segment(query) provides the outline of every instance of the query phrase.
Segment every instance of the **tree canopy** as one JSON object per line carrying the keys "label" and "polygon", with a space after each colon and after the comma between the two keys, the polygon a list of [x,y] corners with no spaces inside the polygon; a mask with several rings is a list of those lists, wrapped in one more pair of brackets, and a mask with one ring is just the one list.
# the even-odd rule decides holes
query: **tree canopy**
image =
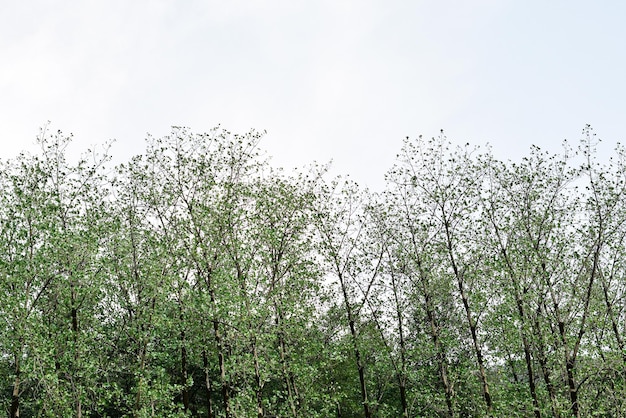
{"label": "tree canopy", "polygon": [[219,128],[200,134],[176,127],[164,138],[148,137],[145,152],[113,168],[108,150],[86,153],[75,163],[66,158],[72,136],[41,131],[39,154],[23,154],[0,164],[0,390],[0,405],[9,417],[340,417],[620,417],[626,409],[626,151],[619,145],[608,162],[597,159],[598,140],[587,125],[578,144],[554,155],[534,146],[520,162],[503,162],[478,148],[456,146],[442,134],[435,138],[407,138],[386,178],[386,190],[376,194],[343,177],[330,178],[322,165],[288,174],[271,166],[260,151],[261,133],[234,134]]}

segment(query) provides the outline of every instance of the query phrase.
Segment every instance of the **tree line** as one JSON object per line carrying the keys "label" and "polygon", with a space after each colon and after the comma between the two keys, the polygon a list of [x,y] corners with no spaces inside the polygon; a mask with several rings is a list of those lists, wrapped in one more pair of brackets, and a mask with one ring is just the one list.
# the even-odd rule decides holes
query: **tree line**
{"label": "tree line", "polygon": [[534,147],[520,162],[501,162],[486,151],[468,146],[456,147],[446,137],[406,139],[393,167],[387,173],[385,191],[373,193],[346,178],[330,178],[324,165],[290,173],[271,167],[259,147],[262,133],[233,134],[218,127],[202,135],[178,127],[163,138],[148,137],[145,152],[113,168],[108,149],[87,152],[74,163],[66,155],[72,136],[41,131],[38,154],[23,154],[0,164],[0,405],[9,417],[364,417],[625,417],[626,412],[626,152],[618,145],[610,161],[599,161],[596,136],[588,125],[577,148],[567,145],[556,155]]}

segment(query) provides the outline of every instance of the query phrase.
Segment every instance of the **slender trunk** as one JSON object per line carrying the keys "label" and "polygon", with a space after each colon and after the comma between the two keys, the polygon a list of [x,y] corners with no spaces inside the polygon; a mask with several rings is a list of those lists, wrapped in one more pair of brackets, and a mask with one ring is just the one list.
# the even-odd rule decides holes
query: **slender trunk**
{"label": "slender trunk", "polygon": [[262,400],[262,395],[263,383],[260,374],[260,368],[258,356],[257,346],[255,337],[254,336],[252,341],[253,347],[253,356],[255,372],[256,391],[257,414],[258,418],[264,418],[264,410]]}
{"label": "slender trunk", "polygon": [[[564,347],[564,354],[566,370],[567,384],[569,393],[572,416],[576,418],[580,417],[578,398],[578,387],[575,380],[575,367],[578,344],[580,340],[576,341],[574,350],[570,351],[567,341],[564,321],[559,319],[558,324],[559,334],[561,338],[561,341]],[[584,320],[581,326],[581,332],[584,325]]]}
{"label": "slender trunk", "polygon": [[404,336],[404,332],[402,312],[400,304],[400,300],[398,294],[398,287],[395,275],[392,271],[391,277],[392,281],[392,287],[394,296],[396,320],[398,325],[398,330],[400,341],[400,360],[401,362],[400,367],[397,371],[397,376],[399,387],[402,412],[403,418],[408,418],[408,405],[406,393],[406,348]]}
{"label": "slender trunk", "polygon": [[286,347],[284,335],[282,329],[282,314],[277,304],[275,302],[275,309],[277,313],[276,320],[276,325],[278,329],[279,347],[279,351],[284,383],[287,390],[289,406],[293,417],[297,417],[297,409],[299,401],[297,398],[297,392],[293,375],[288,371],[286,356]]}
{"label": "slender trunk", "polygon": [[426,313],[431,331],[431,336],[435,350],[440,378],[444,388],[447,411],[447,417],[450,418],[454,417],[454,406],[453,402],[454,396],[454,391],[449,379],[445,354],[439,336],[439,328],[436,322],[435,315],[431,305],[431,300],[430,295],[426,294],[425,296],[426,302]]}
{"label": "slender trunk", "polygon": [[608,286],[606,282],[602,279],[603,292],[605,304],[607,308],[607,314],[611,320],[611,327],[617,343],[620,353],[622,353],[622,360],[625,366],[626,364],[626,353],[623,340],[613,309],[614,303],[610,300]]}
{"label": "slender trunk", "polygon": [[[219,370],[220,374],[221,393],[224,407],[225,418],[231,418],[230,397],[230,390],[226,376],[225,353],[225,349],[219,325],[219,319],[213,319],[212,321],[214,338],[216,343]],[[211,265],[206,266],[204,278],[208,291],[211,305],[216,306],[216,300],[215,291],[212,282],[213,269]],[[210,396],[211,388],[207,367],[205,372],[205,376],[207,380],[207,390]],[[212,262],[215,263],[217,259],[217,253],[212,258]],[[205,260],[209,258],[205,253]],[[206,351],[204,351],[204,355],[206,356]],[[209,412],[211,413],[210,407]]]}
{"label": "slender trunk", "polygon": [[13,388],[11,401],[10,412],[10,418],[19,418],[20,390],[20,376],[21,372],[20,365],[20,360],[19,355],[15,355],[15,375]]}
{"label": "slender trunk", "polygon": [[82,418],[82,409],[81,392],[79,388],[76,388],[75,381],[74,383],[74,378],[72,378],[72,385],[73,389],[76,394],[76,418]]}
{"label": "slender trunk", "polygon": [[[72,330],[75,334],[74,333],[75,337],[78,330],[78,326],[77,309],[74,307],[73,307],[71,312],[72,320]],[[75,340],[77,339],[75,338],[74,338]]]}
{"label": "slender trunk", "polygon": [[540,408],[536,388],[534,372],[532,365],[532,359],[530,343],[529,343],[525,326],[527,318],[523,303],[522,294],[526,294],[526,289],[520,291],[520,283],[515,277],[513,265],[505,248],[501,246],[503,255],[505,259],[509,272],[510,279],[513,287],[516,306],[521,323],[520,332],[524,353],[525,362],[528,375],[528,379],[529,389],[533,404],[534,414],[536,418],[541,418]]}
{"label": "slender trunk", "polygon": [[541,414],[538,400],[537,396],[536,389],[535,379],[532,366],[532,362],[530,349],[528,341],[524,332],[522,330],[522,339],[525,359],[529,382],[529,388],[531,395],[533,404],[534,414],[536,418],[541,418]]}
{"label": "slender trunk", "polygon": [[[142,388],[147,360],[147,353],[150,337],[146,335],[148,330],[145,324],[141,324],[139,327],[140,331],[138,335],[142,335],[141,344],[139,349],[140,367],[140,376],[137,388],[136,402],[135,407],[134,416],[138,416],[142,408],[141,404],[142,402]],[[156,302],[156,298],[154,296],[150,301],[150,305],[151,311],[154,311]],[[141,306],[141,294],[138,297],[138,305]],[[148,323],[151,323],[151,317],[149,314],[148,319]]]}
{"label": "slender trunk", "polygon": [[[260,374],[260,364],[259,360],[256,336],[253,331],[251,339],[255,378],[255,385],[256,383],[255,393],[257,413],[258,418],[264,418],[263,395],[263,389],[264,383]],[[255,328],[253,321],[253,316],[250,307],[250,302],[246,285],[246,278],[241,268],[240,261],[235,253],[232,258],[235,263],[237,271],[237,276],[240,286],[241,296],[244,301],[246,311],[247,327],[251,330]]]}
{"label": "slender trunk", "polygon": [[226,371],[224,351],[223,343],[219,327],[219,323],[217,320],[213,320],[213,326],[216,343],[217,347],[218,355],[218,361],[220,372],[221,389],[222,397],[224,405],[225,417],[227,418],[231,418],[230,401],[230,397],[228,384],[226,376]]}
{"label": "slender trunk", "polygon": [[578,388],[575,381],[574,375],[575,363],[575,359],[571,358],[566,362],[567,379],[570,395],[571,406],[572,410],[572,415],[577,418],[579,418],[580,414],[578,400]]}
{"label": "slender trunk", "polygon": [[[409,418],[408,411],[408,407],[406,391],[406,380],[404,372],[401,372],[403,373],[398,375],[401,405],[402,409],[402,414],[403,418]],[[404,360],[400,361],[404,362]]]}
{"label": "slender trunk", "polygon": [[[76,306],[77,304],[77,300],[74,284],[71,282],[71,301],[72,307],[71,312],[72,330],[74,346],[73,348],[74,352],[74,364],[72,369],[76,370],[79,366],[80,358],[78,339],[79,329],[78,314]],[[80,385],[76,388],[75,380],[76,376],[75,375],[71,377],[76,399],[76,418],[82,418],[82,403],[80,389]]]}
{"label": "slender trunk", "polygon": [[559,333],[564,349],[564,353],[566,370],[567,384],[569,392],[570,402],[573,417],[578,418],[580,417],[577,388],[574,375],[575,361],[575,357],[572,357],[571,353],[567,344],[567,340],[565,330],[565,325],[563,321],[559,319],[558,324]]}
{"label": "slender trunk", "polygon": [[[472,316],[464,280],[463,274],[458,267],[454,255],[450,226],[447,220],[444,223],[448,252],[453,270],[461,297],[473,344],[479,371],[479,376],[481,381],[484,400],[485,401],[487,416],[491,415],[493,405],[484,365],[484,360],[477,333],[477,325]],[[445,220],[445,212],[444,217]]]}
{"label": "slender trunk", "polygon": [[522,299],[519,290],[519,286],[513,277],[511,271],[511,278],[515,291],[515,298],[519,317],[521,322],[520,332],[524,354],[525,363],[528,376],[528,383],[533,405],[534,414],[536,418],[541,418],[540,408],[537,393],[534,372],[532,364],[532,358],[531,349],[526,330],[524,325],[527,319],[524,308]]}
{"label": "slender trunk", "polygon": [[141,408],[141,399],[142,395],[141,393],[143,382],[143,373],[145,365],[145,345],[142,344],[139,355],[140,359],[140,373],[141,373],[137,387],[136,399],[135,400],[134,416],[137,417],[139,416],[139,412]]}
{"label": "slender trunk", "polygon": [[184,411],[188,411],[190,406],[189,391],[187,383],[188,377],[187,354],[185,324],[185,319],[183,309],[182,295],[179,292],[178,305],[179,309],[180,331],[179,337],[180,341],[180,369],[181,393]]}
{"label": "slender trunk", "polygon": [[[226,369],[223,343],[218,320],[214,318],[213,323],[214,337],[216,342],[218,354],[218,361],[220,373],[221,390],[223,403],[224,404],[225,418],[231,418],[230,401],[230,393],[226,376]],[[212,303],[215,304],[215,294],[212,288],[210,291],[210,298]]]}
{"label": "slender trunk", "polygon": [[553,417],[557,418],[561,417],[558,411],[558,402],[554,386],[551,379],[551,375],[550,370],[547,365],[545,354],[542,354],[539,359],[540,366],[542,371],[542,373],[550,399],[551,403],[551,408]]}
{"label": "slender trunk", "polygon": [[596,274],[600,248],[599,243],[595,250],[593,264],[585,296],[583,313],[580,325],[571,354],[564,340],[564,329],[561,330],[563,321],[559,322],[559,329],[563,337],[563,341],[565,346],[566,358],[566,366],[567,376],[573,415],[577,418],[579,418],[580,414],[578,398],[578,386],[575,380],[575,369],[578,351],[585,331],[586,321],[588,316],[590,300]]}
{"label": "slender trunk", "polygon": [[207,418],[214,418],[214,414],[212,400],[212,387],[210,375],[209,370],[209,366],[207,353],[205,348],[202,352],[203,365],[205,377],[205,386],[207,401]]}
{"label": "slender trunk", "polygon": [[418,250],[419,246],[413,229],[411,233],[413,247],[417,256],[417,263],[422,291],[424,297],[426,314],[430,329],[430,333],[435,350],[438,369],[446,400],[447,418],[454,418],[454,390],[453,385],[449,379],[446,358],[443,345],[441,343],[439,336],[439,328],[435,314],[427,273],[423,267],[421,258]]}
{"label": "slender trunk", "polygon": [[280,345],[280,354],[282,366],[282,370],[284,383],[287,390],[288,400],[292,416],[297,418],[297,413],[296,400],[292,388],[292,377],[288,371],[285,359],[285,352],[282,339],[281,338]]}
{"label": "slender trunk", "polygon": [[400,367],[396,369],[396,376],[398,381],[400,398],[403,418],[409,418],[408,405],[406,390],[406,357],[405,353],[406,349],[403,332],[402,323],[401,319],[399,319],[399,323],[400,351]]}
{"label": "slender trunk", "polygon": [[358,345],[358,337],[356,331],[355,321],[353,317],[352,305],[349,302],[348,295],[344,279],[340,274],[339,278],[341,286],[347,314],[353,347],[359,377],[361,397],[365,418],[371,418],[371,413],[370,411],[365,378],[364,367],[362,362],[361,355]]}
{"label": "slender trunk", "polygon": [[180,375],[182,390],[182,398],[184,411],[188,411],[190,402],[189,397],[189,392],[187,384],[188,377],[187,362],[186,337],[184,327],[182,324],[183,318],[182,310],[180,314],[181,324],[180,338],[181,346],[181,353],[180,351],[181,358],[180,371],[181,375]]}
{"label": "slender trunk", "polygon": [[427,319],[430,326],[431,336],[435,350],[440,378],[444,389],[447,411],[447,418],[454,418],[454,391],[453,386],[449,379],[446,358],[443,345],[441,343],[439,336],[439,328],[435,314],[435,310],[433,306],[432,296],[429,290],[428,278],[427,274],[424,270],[420,259],[418,257],[417,261],[425,303],[425,307]]}
{"label": "slender trunk", "polygon": [[[598,266],[600,247],[600,237],[599,237],[594,251],[593,258],[593,262],[586,290],[584,302],[583,312],[578,331],[574,343],[574,347],[570,350],[567,339],[565,327],[565,323],[561,318],[558,309],[558,305],[553,295],[553,300],[560,338],[564,349],[564,357],[566,369],[567,383],[569,393],[572,415],[576,418],[580,418],[580,412],[578,398],[578,386],[575,379],[575,370],[577,355],[585,329],[591,295]],[[547,281],[547,272],[545,263],[542,263],[542,272]]]}
{"label": "slender trunk", "polygon": [[479,369],[479,375],[481,380],[484,398],[487,409],[487,414],[490,415],[492,408],[492,401],[489,386],[487,380],[484,364],[483,354],[478,340],[476,324],[472,317],[467,296],[462,281],[459,281],[459,289],[470,329],[471,336],[476,356]]}
{"label": "slender trunk", "polygon": [[354,319],[349,320],[350,329],[353,341],[354,350],[355,358],[358,370],[360,385],[361,394],[363,407],[364,411],[364,416],[367,418],[371,418],[371,412],[370,414],[369,404],[366,387],[366,383],[364,373],[364,366],[362,362],[361,355],[358,346]]}
{"label": "slender trunk", "polygon": [[541,301],[539,301],[534,323],[535,331],[537,334],[537,344],[538,360],[550,399],[551,403],[551,408],[553,417],[558,418],[560,417],[557,406],[558,404],[557,398],[554,386],[551,379],[550,369],[548,368],[545,344],[543,335],[539,320],[541,313]]}

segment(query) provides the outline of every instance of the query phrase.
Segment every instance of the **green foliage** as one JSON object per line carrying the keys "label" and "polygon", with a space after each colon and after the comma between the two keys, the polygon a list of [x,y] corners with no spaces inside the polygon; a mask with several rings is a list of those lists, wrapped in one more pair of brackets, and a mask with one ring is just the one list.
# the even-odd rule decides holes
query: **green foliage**
{"label": "green foliage", "polygon": [[112,170],[107,153],[90,152],[72,162],[65,157],[72,138],[42,130],[39,155],[20,155],[0,165],[0,407],[9,416],[174,417],[473,417],[624,416],[626,393],[625,301],[626,293],[626,152],[620,147],[606,165],[596,161],[598,141],[587,126],[580,147],[553,156],[536,147],[518,163],[503,163],[468,146],[455,148],[446,137],[408,139],[387,175],[387,190],[372,195],[351,181],[326,180],[324,167],[292,175],[271,168],[258,149],[259,132],[237,135],[218,129],[200,135],[177,127],[166,138],[148,138],[146,151]]}

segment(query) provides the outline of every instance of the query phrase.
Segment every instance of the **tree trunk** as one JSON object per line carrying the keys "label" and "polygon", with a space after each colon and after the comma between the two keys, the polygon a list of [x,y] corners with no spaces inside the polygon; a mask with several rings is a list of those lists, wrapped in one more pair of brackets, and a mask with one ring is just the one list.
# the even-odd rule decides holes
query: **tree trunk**
{"label": "tree trunk", "polygon": [[558,411],[558,402],[554,386],[551,379],[550,369],[548,368],[547,361],[546,350],[543,335],[539,321],[539,317],[543,311],[541,309],[542,301],[538,301],[538,306],[535,318],[535,332],[537,333],[538,341],[538,359],[539,363],[550,399],[553,417],[557,418],[561,417]]}
{"label": "tree trunk", "polygon": [[256,391],[257,414],[258,418],[264,418],[264,410],[262,400],[262,395],[263,383],[260,374],[260,368],[257,349],[256,338],[253,337],[253,342],[252,340],[253,348],[253,356],[255,372]]}
{"label": "tree trunk", "polygon": [[[189,397],[189,391],[187,385],[188,376],[187,365],[187,355],[185,333],[184,329],[181,329],[180,333],[181,347],[181,367],[180,371],[181,373],[182,397],[184,411],[188,411],[190,402]],[[181,315],[181,321],[182,319],[182,313]]]}
{"label": "tree trunk", "polygon": [[[447,220],[444,223],[448,252],[452,267],[457,283],[468,323],[476,357],[477,363],[479,370],[479,376],[481,381],[484,400],[485,402],[487,416],[491,415],[493,405],[484,365],[484,361],[482,351],[478,340],[476,323],[473,319],[465,287],[464,278],[456,263],[453,251],[452,240],[450,226]],[[443,216],[445,220],[445,212]]]}
{"label": "tree trunk", "polygon": [[[77,307],[76,309],[77,301],[75,287],[72,281],[71,286],[71,303],[72,307],[71,309],[72,331],[74,346],[73,348],[74,352],[74,363],[72,367],[74,371],[79,367],[80,355],[78,339],[79,333],[79,325]],[[82,405],[80,385],[77,389],[75,382],[75,376],[71,376],[72,383],[76,398],[75,400],[76,404],[76,418],[82,418]]]}
{"label": "tree trunk", "polygon": [[207,401],[207,418],[214,418],[214,414],[212,400],[212,387],[210,375],[209,370],[208,358],[207,353],[205,348],[202,352],[203,365],[205,376],[205,385]]}
{"label": "tree trunk", "polygon": [[299,401],[295,382],[292,375],[289,371],[287,366],[285,338],[282,329],[282,314],[276,302],[274,306],[277,313],[276,320],[276,325],[278,330],[279,346],[279,351],[284,383],[287,390],[288,400],[292,415],[295,418],[297,417],[297,408]]}
{"label": "tree trunk", "polygon": [[20,387],[20,376],[21,372],[20,367],[20,359],[17,354],[15,357],[15,376],[12,394],[10,410],[10,418],[19,418],[19,411],[20,397],[19,393]]}
{"label": "tree trunk", "polygon": [[611,328],[615,337],[619,350],[622,355],[622,361],[626,367],[626,352],[621,332],[620,332],[618,323],[617,323],[613,308],[615,304],[610,300],[608,287],[609,287],[605,280],[602,280],[603,292],[604,299],[607,310],[607,314],[611,320]]}
{"label": "tree trunk", "polygon": [[536,418],[541,418],[541,414],[537,396],[536,391],[535,380],[532,366],[532,362],[529,344],[524,332],[524,331],[523,332],[522,339],[525,359],[529,382],[529,388],[531,395],[533,404],[534,414]]}
{"label": "tree trunk", "polygon": [[399,387],[402,413],[403,418],[408,418],[408,405],[406,393],[406,346],[404,336],[404,329],[402,313],[400,303],[400,299],[398,295],[398,286],[396,280],[395,274],[392,273],[391,275],[395,306],[395,311],[400,341],[400,359],[401,363],[399,369],[396,369]]}
{"label": "tree trunk", "polygon": [[[429,308],[427,308],[427,316],[431,330],[431,336],[435,350],[439,372],[442,384],[444,388],[448,418],[454,418],[454,406],[453,402],[454,396],[453,386],[449,380],[446,360],[442,345],[439,338],[439,333],[434,316],[434,312]],[[427,299],[427,304],[429,303]]]}
{"label": "tree trunk", "polygon": [[508,252],[502,242],[498,228],[496,226],[496,232],[499,241],[502,254],[504,257],[513,289],[515,301],[519,318],[521,322],[520,333],[521,336],[528,378],[529,389],[533,404],[534,414],[536,418],[541,418],[540,408],[537,394],[533,367],[532,366],[532,357],[530,344],[527,335],[526,330],[524,326],[527,321],[527,316],[525,312],[522,296],[526,294],[527,289],[520,290],[520,283],[515,274],[513,264],[509,258]]}
{"label": "tree trunk", "polygon": [[361,355],[358,346],[354,319],[349,320],[350,329],[352,337],[354,349],[355,358],[358,370],[360,385],[361,394],[364,413],[365,418],[371,418],[371,413],[369,407],[369,403],[367,394],[366,383],[364,373],[364,366],[361,359]]}
{"label": "tree trunk", "polygon": [[231,418],[230,401],[230,396],[228,384],[226,377],[226,371],[224,351],[223,343],[219,327],[219,322],[214,319],[213,324],[214,333],[218,351],[218,361],[220,372],[221,390],[223,402],[224,404],[225,418]]}
{"label": "tree trunk", "polygon": [[[420,258],[418,258],[417,263],[421,280],[422,290],[424,297],[426,314],[430,327],[430,332],[436,354],[439,373],[444,390],[447,410],[447,418],[454,418],[454,393],[453,386],[449,379],[446,358],[443,345],[441,343],[439,336],[439,328],[435,314],[435,310],[433,306],[432,296],[429,289],[428,278],[427,274],[424,270]],[[415,241],[413,246],[416,246]]]}
{"label": "tree trunk", "polygon": [[580,414],[578,400],[578,388],[575,381],[574,375],[575,363],[575,359],[569,358],[566,363],[567,380],[569,389],[572,412],[573,417],[579,418]]}
{"label": "tree trunk", "polygon": [[141,407],[141,399],[142,395],[141,390],[143,382],[144,377],[143,376],[145,367],[146,357],[147,344],[144,337],[142,341],[139,354],[140,360],[140,370],[141,374],[139,378],[139,381],[137,385],[137,392],[135,402],[135,406],[133,415],[138,418]]}
{"label": "tree trunk", "polygon": [[371,418],[371,413],[370,411],[365,378],[364,371],[364,366],[362,362],[361,355],[358,345],[356,329],[351,305],[349,302],[348,295],[344,279],[341,275],[339,278],[344,299],[346,312],[348,319],[354,353],[359,376],[361,397],[365,418]]}

